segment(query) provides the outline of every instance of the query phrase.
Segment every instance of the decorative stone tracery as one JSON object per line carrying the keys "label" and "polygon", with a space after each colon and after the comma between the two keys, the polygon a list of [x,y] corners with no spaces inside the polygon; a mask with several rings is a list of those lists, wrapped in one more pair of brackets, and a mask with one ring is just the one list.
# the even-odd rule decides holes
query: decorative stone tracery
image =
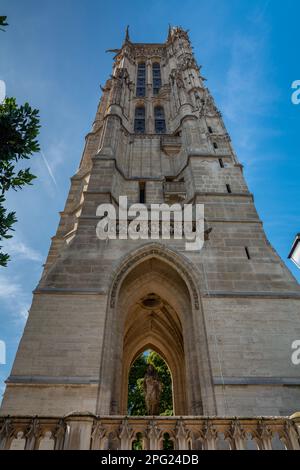
{"label": "decorative stone tracery", "polygon": [[111,290],[110,299],[110,305],[113,309],[115,305],[117,290],[121,280],[125,273],[130,270],[130,268],[144,259],[150,256],[156,256],[164,259],[174,265],[187,281],[191,289],[194,301],[194,308],[199,311],[199,297],[195,283],[191,275],[191,267],[188,262],[183,259],[183,257],[179,260],[178,254],[158,244],[153,244],[137,250],[137,251],[129,256],[126,256],[123,262],[122,261],[117,273],[115,274]]}
{"label": "decorative stone tracery", "polygon": [[[299,418],[242,418],[238,419],[234,418],[172,417],[166,417],[158,416],[154,418],[140,417],[101,417],[90,414],[75,413],[68,417],[52,418],[38,417],[40,434],[26,435],[24,429],[31,429],[35,418],[25,417],[0,417],[0,449],[8,449],[29,450],[38,449],[43,450],[70,449],[78,431],[76,422],[81,422],[81,444],[89,443],[85,449],[102,450],[131,450],[136,439],[140,436],[144,450],[156,450],[163,449],[164,436],[168,435],[176,450],[219,450],[219,444],[224,438],[229,441],[229,450],[247,450],[249,437],[258,445],[250,448],[254,450],[275,450],[279,448],[275,440],[270,438],[276,436],[282,441],[282,449],[293,450],[300,450],[299,441],[296,437],[299,426]],[[57,436],[53,430],[62,424],[63,436]]]}

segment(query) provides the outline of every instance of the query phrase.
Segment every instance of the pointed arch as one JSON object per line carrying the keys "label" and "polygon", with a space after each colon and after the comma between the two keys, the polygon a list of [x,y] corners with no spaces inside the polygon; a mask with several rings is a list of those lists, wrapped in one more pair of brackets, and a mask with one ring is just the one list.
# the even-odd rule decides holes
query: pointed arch
{"label": "pointed arch", "polygon": [[172,250],[163,245],[156,243],[151,243],[141,247],[126,255],[122,258],[120,264],[112,276],[110,298],[110,306],[114,308],[118,288],[125,273],[127,273],[137,264],[150,257],[156,257],[161,258],[175,267],[179,274],[181,274],[187,285],[190,289],[194,304],[194,309],[199,310],[199,293],[197,287],[197,281],[195,275],[192,273],[196,272],[196,276],[202,280],[202,276],[190,261]]}
{"label": "pointed arch", "polygon": [[[111,277],[111,284],[106,315],[101,367],[99,377],[99,392],[97,406],[97,414],[115,414],[126,413],[127,399],[128,372],[132,361],[138,352],[149,346],[157,351],[168,363],[173,377],[175,412],[180,415],[189,414],[195,415],[212,414],[216,411],[205,325],[196,279],[197,271],[185,257],[158,243],[153,243],[145,245],[123,257],[118,267]],[[146,312],[142,301],[150,295],[159,298],[159,306],[154,307],[151,315]]]}

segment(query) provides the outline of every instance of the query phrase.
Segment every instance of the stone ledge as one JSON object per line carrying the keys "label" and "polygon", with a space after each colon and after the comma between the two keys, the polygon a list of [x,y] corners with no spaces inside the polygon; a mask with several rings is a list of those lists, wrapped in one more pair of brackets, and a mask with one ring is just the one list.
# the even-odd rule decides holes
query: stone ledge
{"label": "stone ledge", "polygon": [[102,290],[86,289],[76,289],[58,288],[51,287],[47,288],[36,288],[33,292],[33,294],[64,294],[91,295],[107,295],[107,292]]}
{"label": "stone ledge", "polygon": [[[264,291],[260,292],[256,291],[251,291],[247,292],[243,291],[210,291],[209,293],[205,292],[201,292],[201,297],[206,299],[209,298],[262,298],[285,299],[300,299],[300,292],[268,292]],[[37,288],[32,292],[35,294],[60,294],[67,295],[71,294],[84,295],[108,295],[108,291],[93,289],[73,289],[49,287],[50,288]]]}
{"label": "stone ledge", "polygon": [[249,385],[253,386],[257,385],[261,386],[266,385],[270,385],[275,386],[273,385],[284,386],[300,386],[300,377],[287,378],[271,377],[225,377],[223,378],[219,377],[215,377],[213,380],[214,385],[233,385],[237,386],[242,385]]}
{"label": "stone ledge", "polygon": [[211,297],[216,298],[232,298],[230,297],[239,298],[264,298],[285,299],[300,299],[300,292],[264,292],[266,291],[259,292],[255,291],[255,292],[251,291],[247,292],[243,291],[230,292],[220,291],[210,291],[209,293],[205,292],[201,293],[201,297],[207,298]]}
{"label": "stone ledge", "polygon": [[95,376],[79,377],[66,376],[64,377],[39,376],[30,375],[10,375],[6,381],[7,384],[15,384],[38,385],[42,384],[49,385],[82,385],[99,384],[99,378]]}
{"label": "stone ledge", "polygon": [[[63,385],[94,385],[99,383],[99,378],[95,376],[81,377],[62,377],[40,376],[31,376],[27,375],[21,376],[15,376],[11,375],[6,381],[7,384],[46,385]],[[300,386],[300,377],[223,377],[214,377],[213,381],[214,385],[231,385],[238,386],[249,385],[253,386],[257,385],[262,386],[266,385],[279,386]]]}

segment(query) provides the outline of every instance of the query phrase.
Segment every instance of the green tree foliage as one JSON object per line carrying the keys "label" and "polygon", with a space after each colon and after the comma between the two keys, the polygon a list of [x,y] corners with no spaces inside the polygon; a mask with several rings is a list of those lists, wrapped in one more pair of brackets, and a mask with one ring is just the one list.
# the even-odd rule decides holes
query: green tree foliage
{"label": "green tree foliage", "polygon": [[[28,102],[21,106],[17,105],[15,98],[6,98],[0,106],[0,240],[11,238],[10,231],[13,230],[12,226],[17,220],[14,212],[7,213],[4,206],[5,200],[5,193],[10,189],[19,190],[25,185],[30,185],[35,176],[31,173],[29,168],[21,169],[16,169],[16,165],[22,160],[28,160],[32,154],[39,151],[40,149],[37,139],[40,127],[39,122],[38,110],[30,107]],[[9,255],[1,252],[0,246],[0,266],[6,266],[9,259]]]}
{"label": "green tree foliage", "polygon": [[[5,193],[10,189],[16,190],[20,189],[25,185],[30,185],[35,176],[30,172],[30,168],[18,169],[15,167],[23,160],[28,160],[35,152],[39,152],[40,148],[37,139],[40,127],[39,122],[39,111],[30,107],[28,102],[21,106],[17,105],[15,98],[6,98],[0,105],[0,240],[11,238],[13,236],[9,232],[13,231],[13,226],[17,220],[14,212],[7,213],[5,206]],[[2,252],[0,247],[0,266],[6,266],[9,259],[9,255]],[[0,30],[4,31],[3,27],[7,26],[6,16],[0,16]]]}
{"label": "green tree foliage", "polygon": [[129,376],[128,393],[128,411],[129,415],[138,416],[142,416],[146,414],[146,407],[144,398],[143,385],[143,378],[146,372],[147,364],[145,355],[140,355],[135,361],[132,366],[130,370]]}
{"label": "green tree foliage", "polygon": [[36,139],[39,133],[39,119],[38,115],[39,111],[30,107],[27,102],[22,106],[17,106],[15,98],[6,98],[0,106],[0,153],[1,157],[0,168],[0,187],[2,194],[11,188],[16,190],[27,184],[31,184],[31,182],[35,177],[28,168],[17,171],[15,167],[16,163],[23,159],[29,159],[32,154],[41,150]]}
{"label": "green tree foliage", "polygon": [[167,365],[160,355],[153,351],[148,354],[143,354],[138,357],[132,365],[129,374],[128,399],[128,411],[129,415],[138,416],[143,416],[147,414],[144,396],[143,386],[143,382],[147,367],[148,364],[152,364],[157,371],[160,380],[163,385],[163,388],[160,401],[160,415],[173,415],[172,390],[172,381],[170,372]]}
{"label": "green tree foliage", "polygon": [[[4,208],[3,204],[5,201],[4,195],[0,195],[0,240],[7,239],[11,238],[13,236],[8,233],[11,229],[13,231],[12,226],[17,220],[14,212],[7,213],[6,209]],[[9,255],[1,252],[1,245],[0,248],[0,266],[6,266],[9,259]]]}
{"label": "green tree foliage", "polygon": [[0,29],[1,31],[5,31],[4,27],[8,26],[8,23],[6,22],[7,16],[0,16]]}

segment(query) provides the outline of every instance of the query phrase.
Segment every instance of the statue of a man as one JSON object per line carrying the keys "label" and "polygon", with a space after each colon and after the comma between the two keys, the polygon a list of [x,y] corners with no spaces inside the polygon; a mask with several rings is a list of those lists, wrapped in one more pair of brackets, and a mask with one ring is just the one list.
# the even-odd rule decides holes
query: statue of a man
{"label": "statue of a man", "polygon": [[162,384],[158,378],[158,375],[156,370],[152,364],[149,364],[145,375],[143,384],[145,397],[146,406],[148,415],[158,415],[159,413],[160,397],[162,389]]}

